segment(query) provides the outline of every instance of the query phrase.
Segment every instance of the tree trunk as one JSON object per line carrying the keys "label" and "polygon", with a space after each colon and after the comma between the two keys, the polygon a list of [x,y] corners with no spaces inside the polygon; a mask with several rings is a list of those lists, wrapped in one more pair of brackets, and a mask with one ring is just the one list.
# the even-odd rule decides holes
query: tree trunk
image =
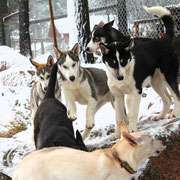
{"label": "tree trunk", "polygon": [[7,4],[7,0],[0,0],[0,6],[1,4],[0,13],[0,45],[5,45],[5,38],[4,27],[3,18],[6,14],[7,16],[8,11]]}
{"label": "tree trunk", "polygon": [[3,18],[0,14],[0,45],[5,45],[5,38],[4,27],[3,22]]}
{"label": "tree trunk", "polygon": [[126,0],[117,0],[117,7],[118,23],[118,29],[125,35],[127,35],[127,28],[128,30],[127,25],[127,15],[126,4]]}
{"label": "tree trunk", "polygon": [[27,0],[19,0],[19,23],[20,39],[20,53],[25,56],[30,56],[30,57],[32,56],[31,45],[29,30],[29,1]]}
{"label": "tree trunk", "polygon": [[81,56],[80,57],[85,60],[86,63],[94,63],[94,59],[92,54],[89,54],[85,52],[86,46],[90,39],[89,40],[90,30],[89,15],[88,0],[74,0],[75,10],[75,14],[76,24],[78,32],[78,42],[80,46],[80,52]]}

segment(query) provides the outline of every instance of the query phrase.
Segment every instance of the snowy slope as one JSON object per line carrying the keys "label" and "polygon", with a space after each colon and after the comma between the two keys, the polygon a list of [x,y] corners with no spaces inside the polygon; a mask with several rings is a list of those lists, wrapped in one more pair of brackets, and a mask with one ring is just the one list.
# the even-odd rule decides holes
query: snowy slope
{"label": "snowy slope", "polygon": [[[19,161],[26,155],[34,150],[34,144],[29,141],[30,127],[29,114],[30,116],[29,104],[29,100],[32,83],[35,79],[35,77],[30,75],[27,70],[34,70],[28,59],[11,49],[5,46],[0,46],[0,64],[5,63],[8,65],[8,69],[4,71],[0,72],[0,106],[1,104],[0,113],[1,115],[0,122],[0,171],[11,176],[12,171]],[[161,100],[157,94],[150,88],[145,88],[140,107],[139,119],[138,126],[138,130],[148,132],[154,136],[161,133],[166,134],[173,130],[173,131],[177,130],[180,123],[179,119],[167,119],[156,122],[152,121],[150,117],[154,116],[161,110],[162,106]],[[115,120],[115,114],[113,109],[109,103],[104,106],[97,113],[95,117],[95,126],[90,136],[86,139],[85,144],[90,148],[98,148],[103,146],[112,144],[118,141],[113,142],[109,140],[111,136],[109,133],[114,130]],[[85,126],[85,114],[86,106],[82,106],[77,103],[78,119],[74,123],[74,128],[83,131]],[[13,127],[14,123],[16,124],[23,123],[27,129],[18,133],[10,138],[2,138],[3,132],[7,132],[9,129]],[[36,60],[46,62],[47,54],[41,57],[37,57]],[[92,66],[100,68],[104,68],[103,64],[87,65],[83,64],[82,66]],[[142,164],[141,168],[143,168],[147,162],[147,160]],[[137,177],[141,171],[135,176]],[[149,106],[151,102],[152,106]],[[171,126],[167,125],[171,124]]]}

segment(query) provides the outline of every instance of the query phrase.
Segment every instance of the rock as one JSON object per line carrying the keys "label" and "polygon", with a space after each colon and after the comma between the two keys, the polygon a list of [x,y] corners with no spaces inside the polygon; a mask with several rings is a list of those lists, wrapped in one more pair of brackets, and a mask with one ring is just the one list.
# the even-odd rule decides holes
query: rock
{"label": "rock", "polygon": [[0,173],[0,180],[11,180],[11,177],[10,177],[5,174],[1,172]]}

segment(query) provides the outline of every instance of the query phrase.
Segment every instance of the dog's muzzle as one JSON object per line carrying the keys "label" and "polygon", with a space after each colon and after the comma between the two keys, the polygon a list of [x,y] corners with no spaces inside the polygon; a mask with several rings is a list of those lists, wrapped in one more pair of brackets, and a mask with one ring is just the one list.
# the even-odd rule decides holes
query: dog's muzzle
{"label": "dog's muzzle", "polygon": [[119,81],[124,79],[124,77],[122,76],[117,76],[117,78]]}
{"label": "dog's muzzle", "polygon": [[75,80],[75,76],[70,76],[70,78],[69,79],[73,82]]}

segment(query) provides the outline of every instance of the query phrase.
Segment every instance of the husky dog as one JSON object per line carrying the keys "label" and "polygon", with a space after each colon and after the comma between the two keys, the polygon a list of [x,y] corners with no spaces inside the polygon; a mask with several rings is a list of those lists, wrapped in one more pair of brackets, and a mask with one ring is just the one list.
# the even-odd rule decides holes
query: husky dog
{"label": "husky dog", "polygon": [[35,145],[37,149],[41,149],[46,147],[61,146],[71,147],[87,151],[87,150],[82,140],[82,138],[78,130],[76,133],[76,140],[74,136],[74,131],[73,127],[72,122],[67,116],[67,110],[65,106],[59,101],[55,98],[55,87],[57,76],[57,63],[55,63],[52,69],[49,83],[48,85],[46,94],[40,105],[37,110],[34,120],[34,137]]}
{"label": "husky dog", "polygon": [[[34,133],[33,135],[34,127],[34,117],[37,110],[37,109],[41,103],[45,95],[48,85],[50,77],[51,70],[54,63],[54,60],[52,56],[50,54],[47,60],[47,63],[41,64],[36,62],[32,60],[30,60],[33,65],[36,69],[36,74],[38,78],[38,79],[33,86],[31,90],[30,98],[31,116],[31,123],[32,127],[31,140],[35,139],[34,138]],[[57,81],[56,86],[56,95],[57,99],[61,101],[61,90],[60,86]]]}
{"label": "husky dog", "polygon": [[[107,68],[108,84],[110,89],[115,97],[115,105],[116,117],[117,125],[121,121],[123,121],[127,119],[124,109],[124,95],[128,94],[130,99],[131,99],[128,111],[131,112],[128,114],[129,120],[129,129],[131,132],[137,130],[137,121],[139,110],[139,106],[143,87],[150,83],[154,89],[159,95],[163,102],[163,107],[162,111],[159,115],[154,118],[154,120],[158,120],[164,118],[169,111],[172,100],[167,88],[170,92],[173,97],[174,101],[174,109],[169,116],[169,118],[175,117],[180,115],[180,97],[177,80],[179,64],[177,56],[172,45],[172,41],[174,36],[174,23],[169,11],[165,8],[157,6],[158,7],[152,7],[150,8],[144,7],[146,11],[152,14],[156,15],[161,18],[165,25],[166,33],[163,39],[156,39],[134,46],[134,41],[132,40],[123,43],[121,42],[113,43],[108,45],[100,44],[100,46],[103,56],[103,61]],[[115,133],[118,135],[118,128]]]}
{"label": "husky dog", "polygon": [[145,159],[149,157],[157,157],[165,148],[160,140],[155,139],[147,133],[143,132],[137,132],[129,133],[125,125],[120,122],[120,126],[122,137],[119,142],[118,142],[110,148],[103,149],[99,149],[92,152],[85,152],[74,149],[68,148],[56,147],[50,148],[46,148],[33,152],[24,158],[17,166],[14,171],[12,175],[13,180],[40,180],[49,179],[47,180],[59,179],[70,180],[68,179],[79,180],[129,180],[132,178],[132,174],[136,173],[141,162]]}
{"label": "husky dog", "polygon": [[[129,40],[130,40],[130,36],[126,36],[124,35],[118,30],[112,27],[114,23],[114,20],[110,22],[105,24],[104,26],[96,25],[94,27],[92,31],[92,36],[90,41],[87,45],[86,50],[88,53],[93,53],[97,50],[99,49],[100,42],[101,43],[108,44],[119,41],[122,42]],[[152,39],[148,38],[138,37],[139,38],[134,38],[135,45],[144,42],[151,40]]]}
{"label": "husky dog", "polygon": [[107,83],[107,77],[105,71],[95,68],[84,68],[80,66],[80,61],[78,56],[79,54],[79,45],[75,44],[72,50],[62,52],[58,49],[55,48],[55,52],[60,75],[62,80],[61,82],[67,105],[68,113],[68,117],[73,120],[77,119],[75,102],[87,105],[86,114],[86,127],[83,136],[83,140],[87,137],[90,131],[95,125],[94,118],[95,114],[105,103],[109,102],[113,103],[113,98],[109,90]]}

